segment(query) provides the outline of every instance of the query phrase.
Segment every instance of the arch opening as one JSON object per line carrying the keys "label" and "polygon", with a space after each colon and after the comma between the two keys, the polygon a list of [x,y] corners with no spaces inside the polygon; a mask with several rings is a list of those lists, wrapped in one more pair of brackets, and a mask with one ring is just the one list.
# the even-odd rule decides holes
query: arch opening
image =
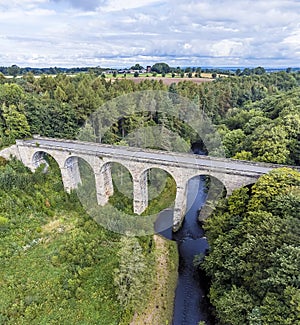
{"label": "arch opening", "polygon": [[71,156],[66,159],[65,164],[66,170],[67,168],[68,175],[72,181],[73,189],[76,189],[76,192],[81,202],[86,206],[93,206],[97,204],[96,187],[95,176],[94,171],[90,164],[84,159],[80,157],[75,156]]}
{"label": "arch opening", "polygon": [[65,185],[63,185],[63,179],[61,171],[59,164],[55,158],[52,155],[45,151],[37,151],[32,155],[31,162],[32,166],[35,171],[40,168],[41,168],[42,173],[47,174],[47,178],[52,179],[55,184],[57,184],[57,188],[63,189],[61,188]]}
{"label": "arch opening", "polygon": [[50,165],[50,160],[53,160],[53,164],[55,160],[55,159],[48,154],[47,152],[42,151],[38,151],[34,153],[32,157],[32,166],[36,169],[41,166],[44,165],[43,171],[45,174],[48,170]]}
{"label": "arch opening", "polygon": [[204,231],[201,226],[202,222],[212,213],[219,199],[225,195],[224,192],[225,187],[222,182],[215,177],[203,174],[191,176],[187,181],[186,186],[186,190],[183,194],[186,205],[182,207],[182,210],[180,216],[181,217],[177,224],[173,226],[173,233],[166,231],[162,234],[166,237],[173,240],[180,240],[183,238],[189,238],[196,239],[200,238],[204,235]]}
{"label": "arch opening", "polygon": [[133,178],[129,170],[123,165],[119,163],[115,162],[110,162],[105,164],[102,168],[103,171],[106,170],[104,177],[104,181],[106,185],[106,192],[109,197],[109,203],[119,210],[132,215],[134,210],[133,203]]}
{"label": "arch opening", "polygon": [[226,193],[227,193],[225,185],[217,178],[210,175],[201,174],[194,176],[188,180],[187,191],[187,206],[185,216],[189,213],[193,214],[197,214],[198,221],[202,222],[212,213],[220,199],[226,197]]}
{"label": "arch opening", "polygon": [[32,155],[31,162],[32,166],[35,171],[39,167],[43,168],[43,173],[48,173],[52,174],[60,172],[60,169],[59,162],[55,159],[56,158],[46,151],[37,151]]}
{"label": "arch opening", "polygon": [[147,180],[147,187],[148,191],[147,195],[148,199],[148,206],[144,212],[144,214],[154,214],[169,208],[173,208],[176,196],[176,182],[173,176],[167,171],[161,168],[149,168],[143,172],[142,179],[144,176]]}

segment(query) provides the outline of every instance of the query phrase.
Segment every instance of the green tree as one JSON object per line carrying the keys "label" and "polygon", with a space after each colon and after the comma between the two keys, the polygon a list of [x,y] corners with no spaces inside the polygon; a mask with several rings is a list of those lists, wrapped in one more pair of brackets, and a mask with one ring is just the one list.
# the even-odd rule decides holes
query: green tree
{"label": "green tree", "polygon": [[201,73],[202,71],[201,67],[197,67],[196,70],[197,75],[198,73],[198,77],[201,77]]}
{"label": "green tree", "polygon": [[242,72],[242,76],[243,75],[249,76],[251,73],[250,69],[249,68],[245,68]]}
{"label": "green tree", "polygon": [[247,324],[247,316],[251,311],[254,306],[252,299],[248,292],[244,289],[233,286],[230,291],[225,292],[216,303],[216,307],[218,311],[218,314],[222,321],[222,324],[231,325],[243,324]]}
{"label": "green tree", "polygon": [[253,73],[257,75],[261,75],[266,73],[265,69],[262,67],[257,67],[253,69]]}
{"label": "green tree", "polygon": [[0,85],[0,104],[4,104],[8,106],[12,104],[16,106],[23,104],[25,97],[25,93],[21,86],[18,85],[14,83],[10,84],[6,83],[2,85]]}
{"label": "green tree", "polygon": [[130,309],[141,305],[145,296],[145,275],[147,267],[146,259],[144,255],[141,247],[137,239],[133,237],[123,236],[120,241],[120,250],[118,251],[119,263],[119,267],[115,271],[114,279],[114,283],[116,287],[117,297],[120,303],[125,307]]}
{"label": "green tree", "polygon": [[5,135],[11,139],[13,141],[18,138],[22,138],[26,136],[30,135],[30,127],[28,123],[27,119],[24,113],[18,110],[16,106],[12,104],[7,107],[4,103],[2,107],[3,112],[4,113],[2,113],[5,126],[5,132],[4,130]]}
{"label": "green tree", "polygon": [[235,154],[243,149],[244,145],[244,141],[246,137],[242,129],[236,129],[236,130],[230,131],[226,133],[222,140],[222,142],[225,147],[226,155],[227,157],[231,157],[235,155]]}
{"label": "green tree", "polygon": [[4,217],[0,216],[0,229],[6,227],[8,225],[9,221],[9,219]]}
{"label": "green tree", "polygon": [[288,148],[288,135],[283,126],[275,126],[271,124],[267,125],[262,125],[255,129],[252,135],[253,140],[252,145],[252,150],[254,154],[257,157],[256,160],[266,162],[270,162],[282,164],[288,163],[288,160],[290,152]]}
{"label": "green tree", "polygon": [[134,70],[139,70],[139,71],[144,69],[144,67],[137,63],[129,69]]}
{"label": "green tree", "polygon": [[1,71],[0,73],[0,84],[6,83],[5,82],[6,79],[3,73]]}
{"label": "green tree", "polygon": [[275,197],[282,194],[286,194],[293,186],[300,186],[300,174],[296,171],[289,168],[281,168],[273,170],[269,173],[259,178],[252,188],[252,195],[248,208],[252,211],[256,211],[263,208],[267,206],[268,202],[272,202]]}
{"label": "green tree", "polygon": [[170,68],[168,64],[164,63],[158,63],[154,64],[151,68],[151,72],[152,71],[156,72],[160,74],[164,73],[168,73],[170,72]]}
{"label": "green tree", "polygon": [[260,307],[260,311],[262,323],[266,324],[287,325],[298,324],[300,320],[299,312],[300,302],[299,292],[299,288],[291,287],[288,286],[283,292],[279,294],[272,292],[268,293],[264,299],[263,303]]}
{"label": "green tree", "polygon": [[276,169],[261,177],[251,189],[245,188],[234,191],[230,197],[221,203],[213,216],[207,219],[204,225],[210,247],[210,252],[205,258],[202,265],[212,280],[210,291],[210,300],[216,308],[217,317],[220,324],[295,324],[299,319],[299,277],[297,276],[299,267],[299,247],[300,221],[299,217],[300,199],[300,172],[287,168]]}
{"label": "green tree", "polygon": [[236,153],[232,158],[234,159],[243,160],[247,160],[249,161],[253,159],[252,154],[252,153],[248,151],[243,150],[241,151]]}
{"label": "green tree", "polygon": [[59,86],[57,86],[56,90],[54,92],[54,100],[55,98],[58,102],[62,102],[67,101],[67,97],[68,98],[66,94],[63,89]]}
{"label": "green tree", "polygon": [[9,67],[8,68],[8,74],[14,77],[17,77],[20,73],[20,67],[16,66],[18,65],[13,65]]}

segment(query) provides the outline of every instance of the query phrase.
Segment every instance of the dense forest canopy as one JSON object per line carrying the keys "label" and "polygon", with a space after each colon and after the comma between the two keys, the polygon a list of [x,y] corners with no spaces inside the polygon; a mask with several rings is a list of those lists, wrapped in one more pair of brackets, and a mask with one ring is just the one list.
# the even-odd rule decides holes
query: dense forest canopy
{"label": "dense forest canopy", "polygon": [[212,281],[209,293],[212,304],[216,307],[216,316],[219,324],[281,324],[298,324],[300,320],[300,281],[299,276],[300,258],[300,173],[287,168],[274,170],[266,175],[262,176],[252,188],[244,188],[234,191],[233,195],[222,202],[212,217],[206,220],[205,227],[211,249],[202,266],[211,277]]}
{"label": "dense forest canopy", "polygon": [[[63,322],[67,320],[106,324],[125,323],[132,317],[138,299],[145,303],[150,289],[146,286],[153,272],[154,248],[152,238],[126,239],[102,229],[85,215],[76,197],[64,193],[56,164],[47,175],[40,169],[34,174],[16,161],[8,162],[1,160],[0,173],[0,254],[1,262],[0,323],[33,324]],[[218,78],[212,82],[198,84],[188,80],[166,86],[161,80],[146,80],[136,83],[129,79],[106,80],[93,71],[68,76],[63,73],[52,76],[42,75],[36,78],[31,71],[16,79],[7,79],[0,75],[0,147],[10,146],[17,139],[38,134],[49,137],[75,139],[88,117],[106,102],[121,95],[144,90],[159,90],[186,97],[215,124],[221,136],[226,156],[241,159],[295,165],[300,165],[300,74],[292,71],[268,73],[261,69],[248,70],[233,76]],[[237,190],[228,198],[221,201],[218,208],[205,224],[211,251],[201,267],[211,276],[210,299],[215,309],[216,321],[220,324],[299,324],[300,297],[299,288],[299,255],[300,175],[294,170],[282,168],[261,177],[255,185]],[[162,123],[191,143],[200,139],[178,119],[147,114],[133,116],[129,115],[116,122],[102,140],[107,143],[126,144],[126,136],[138,126],[149,126]],[[115,203],[125,209],[130,209],[131,203],[114,196]],[[14,275],[16,270],[28,270],[30,277],[19,271],[20,277]],[[104,109],[103,116],[111,117],[112,112]],[[124,286],[124,281],[129,281],[129,287]],[[131,271],[128,278],[121,277]],[[96,298],[90,304],[90,297]],[[163,65],[157,68],[169,68]]]}
{"label": "dense forest canopy", "polygon": [[[61,74],[54,77],[43,75],[39,78],[35,78],[30,72],[22,78],[13,80],[1,79],[0,90],[0,145],[4,146],[13,143],[15,139],[36,134],[52,137],[65,138],[76,138],[79,129],[84,123],[89,115],[96,111],[106,102],[123,94],[145,90],[159,90],[168,91],[190,99],[198,106],[200,111],[211,119],[218,127],[219,131],[223,138],[223,142],[227,156],[242,159],[251,159],[269,162],[295,164],[299,163],[299,73],[287,73],[282,71],[275,73],[254,74],[250,76],[238,76],[226,78],[220,78],[213,82],[198,84],[186,81],[167,86],[160,80],[146,80],[136,83],[128,79],[119,79],[114,82],[99,77],[93,73],[85,74],[79,74],[73,77]],[[110,136],[107,141],[120,142],[132,126],[127,123],[119,123],[117,130],[113,130],[114,136]],[[149,116],[145,116],[138,120],[146,126],[153,122]],[[102,113],[109,116],[112,112],[106,111]]]}

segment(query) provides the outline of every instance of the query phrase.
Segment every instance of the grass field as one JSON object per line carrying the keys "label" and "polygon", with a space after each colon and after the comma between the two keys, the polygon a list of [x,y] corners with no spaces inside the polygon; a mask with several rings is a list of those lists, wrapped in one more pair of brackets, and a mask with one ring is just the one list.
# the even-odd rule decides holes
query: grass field
{"label": "grass field", "polygon": [[[140,72],[139,77],[146,78],[175,78],[177,79],[188,78],[188,74],[186,72],[182,78],[180,74],[175,74],[175,76],[172,76],[172,73],[168,73],[163,76],[162,74],[145,73],[141,73]],[[117,74],[115,77],[114,75],[110,73],[111,74],[105,74],[105,77],[111,79],[111,78],[115,79],[118,78],[118,79],[122,78],[126,78],[130,79],[131,78],[135,78],[133,73],[129,74]],[[201,73],[201,78],[208,79],[213,79],[211,73]],[[198,78],[196,76],[195,73],[193,73],[192,78],[189,79]]]}
{"label": "grass field", "polygon": [[[212,73],[201,73],[201,77],[196,77],[196,73],[192,73],[194,74],[190,78],[186,72],[183,77],[179,74],[175,74],[173,77],[171,73],[169,73],[163,76],[162,74],[145,73],[141,73],[138,77],[135,77],[134,74],[118,74],[115,76],[112,74],[107,74],[106,73],[105,78],[108,82],[110,80],[114,82],[116,80],[121,80],[125,79],[134,81],[136,83],[143,82],[141,81],[148,80],[154,80],[159,81],[161,80],[164,84],[169,86],[170,84],[174,83],[178,83],[184,81],[190,81],[196,83],[210,82],[214,80],[216,80],[212,77]],[[222,77],[227,77],[227,75],[217,74],[217,78]]]}

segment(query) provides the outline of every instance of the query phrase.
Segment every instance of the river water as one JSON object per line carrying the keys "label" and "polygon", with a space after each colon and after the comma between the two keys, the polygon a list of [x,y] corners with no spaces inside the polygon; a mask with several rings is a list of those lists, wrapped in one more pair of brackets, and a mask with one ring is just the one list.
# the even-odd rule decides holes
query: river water
{"label": "river water", "polygon": [[[187,210],[182,226],[178,232],[172,233],[171,227],[159,233],[169,239],[176,241],[178,246],[179,258],[178,281],[175,296],[173,319],[172,325],[197,325],[201,320],[208,324],[212,324],[209,319],[208,304],[206,296],[206,290],[208,286],[207,280],[204,273],[200,274],[199,269],[193,265],[195,255],[205,255],[208,248],[208,244],[202,228],[197,219],[198,211],[205,203],[207,194],[206,195],[205,179],[201,176],[191,179],[188,184],[187,203]],[[163,215],[158,219],[163,220]]]}

